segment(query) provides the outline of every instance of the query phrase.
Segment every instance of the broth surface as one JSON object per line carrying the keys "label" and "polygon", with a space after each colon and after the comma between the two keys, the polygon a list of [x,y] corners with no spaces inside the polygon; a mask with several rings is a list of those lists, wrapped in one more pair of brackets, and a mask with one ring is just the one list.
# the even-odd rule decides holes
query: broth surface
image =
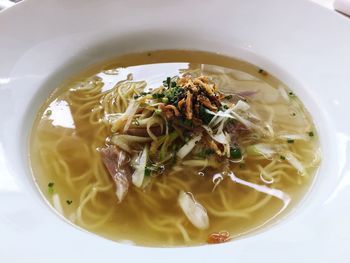
{"label": "broth surface", "polygon": [[[205,244],[212,233],[227,231],[233,239],[261,228],[274,222],[296,205],[303,197],[311,185],[320,162],[320,152],[317,132],[310,116],[296,95],[271,75],[253,65],[235,59],[204,52],[169,50],[127,55],[114,59],[71,79],[53,92],[38,112],[31,134],[30,149],[30,159],[34,178],[41,192],[52,207],[73,223],[87,230],[112,240],[146,246],[180,246]],[[115,194],[115,186],[102,162],[98,149],[106,144],[106,139],[111,135],[109,128],[103,121],[101,102],[103,94],[132,75],[134,81],[147,81],[146,89],[159,87],[168,76],[180,75],[185,72],[196,74],[200,73],[211,77],[223,93],[232,92],[247,94],[252,114],[270,125],[274,138],[274,145],[278,143],[288,148],[303,166],[306,174],[301,174],[287,157],[278,152],[271,156],[251,155],[244,151],[242,162],[230,162],[229,167],[235,176],[234,178],[225,177],[214,189],[213,175],[223,171],[220,162],[208,168],[201,166],[187,166],[183,163],[194,156],[176,162],[176,170],[165,170],[163,174],[151,179],[149,184],[143,189],[132,187],[123,202],[118,203]],[[178,203],[179,191],[190,192],[207,211],[210,221],[210,227],[202,231],[193,226],[185,216]],[[271,137],[258,136],[254,140],[259,144],[271,144]],[[294,138],[295,133],[301,136]],[[238,141],[244,145],[246,141]]]}

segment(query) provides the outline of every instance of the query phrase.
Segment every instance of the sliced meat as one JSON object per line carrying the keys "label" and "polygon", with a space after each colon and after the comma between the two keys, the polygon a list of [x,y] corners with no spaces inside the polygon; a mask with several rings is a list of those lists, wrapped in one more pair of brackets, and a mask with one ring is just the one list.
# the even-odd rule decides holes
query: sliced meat
{"label": "sliced meat", "polygon": [[120,203],[125,197],[128,191],[130,184],[133,170],[130,164],[130,157],[128,153],[115,146],[108,146],[100,149],[102,160],[104,164],[116,185],[116,195]]}
{"label": "sliced meat", "polygon": [[[147,131],[147,129],[142,127],[143,128],[129,128],[126,132],[127,134],[142,137],[149,137],[149,135]],[[151,127],[150,128],[151,132],[156,136],[161,136],[163,134],[160,126],[153,126]]]}
{"label": "sliced meat", "polygon": [[237,136],[246,134],[250,132],[248,128],[243,124],[239,122],[232,122],[232,121],[227,123],[225,129],[229,134],[234,136],[237,137]]}

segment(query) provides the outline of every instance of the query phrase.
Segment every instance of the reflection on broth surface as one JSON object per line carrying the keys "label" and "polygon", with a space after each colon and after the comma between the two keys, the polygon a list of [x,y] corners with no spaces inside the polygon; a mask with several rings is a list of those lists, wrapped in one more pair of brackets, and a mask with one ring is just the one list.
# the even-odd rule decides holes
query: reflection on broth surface
{"label": "reflection on broth surface", "polygon": [[252,231],[274,221],[298,203],[311,184],[320,162],[320,152],[317,134],[313,122],[299,98],[280,82],[263,70],[244,62],[210,53],[190,51],[173,51],[169,50],[127,55],[116,59],[79,76],[56,89],[44,104],[38,114],[32,130],[30,156],[34,177],[42,193],[55,209],[76,225],[109,239],[147,246],[178,246],[225,242]]}

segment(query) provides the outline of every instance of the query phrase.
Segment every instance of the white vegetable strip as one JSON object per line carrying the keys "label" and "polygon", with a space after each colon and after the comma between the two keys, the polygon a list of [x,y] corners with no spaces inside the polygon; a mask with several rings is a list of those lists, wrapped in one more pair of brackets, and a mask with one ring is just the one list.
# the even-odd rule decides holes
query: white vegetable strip
{"label": "white vegetable strip", "polygon": [[245,119],[235,112],[231,111],[233,112],[231,113],[235,118],[236,119],[243,124],[248,128],[253,129],[259,131],[261,131],[261,127],[260,127],[257,125]]}
{"label": "white vegetable strip", "polygon": [[209,226],[209,218],[207,212],[203,206],[197,202],[192,194],[192,193],[181,191],[178,198],[178,202],[181,208],[186,216],[193,225],[197,228],[203,230],[208,228]]}
{"label": "white vegetable strip", "polygon": [[177,153],[177,156],[182,159],[188,155],[192,150],[195,147],[196,143],[200,141],[202,137],[202,134],[199,135],[194,137],[190,140],[183,146],[181,147]]}
{"label": "white vegetable strip", "polygon": [[239,178],[232,172],[231,171],[228,175],[233,182],[252,188],[258,191],[275,197],[283,201],[284,203],[284,207],[286,207],[289,203],[291,200],[290,196],[282,191],[277,189],[270,188],[265,185],[261,185],[253,183],[243,180]]}
{"label": "white vegetable strip", "polygon": [[144,179],[145,170],[147,162],[148,153],[148,149],[146,146],[142,152],[137,165],[135,165],[135,171],[132,176],[132,182],[135,186],[140,187],[141,187]]}
{"label": "white vegetable strip", "polygon": [[127,118],[127,120],[124,127],[124,131],[125,133],[128,129],[138,108],[139,106],[139,104],[134,100],[132,100],[129,105],[124,114],[125,118]]}
{"label": "white vegetable strip", "polygon": [[[220,111],[216,112],[216,113],[211,111],[207,109],[206,108],[206,112],[212,115],[214,115],[214,117],[223,117],[230,118],[234,119],[235,118],[228,113],[231,112],[232,108],[230,111],[230,109],[225,111]],[[214,122],[213,119],[211,122]],[[212,123],[209,123],[209,124],[210,125]]]}
{"label": "white vegetable strip", "polygon": [[286,159],[292,166],[296,168],[301,176],[303,176],[307,175],[307,171],[306,173],[305,169],[298,159],[291,153],[287,153],[284,155]]}
{"label": "white vegetable strip", "polygon": [[257,144],[250,146],[247,147],[247,150],[248,154],[254,155],[258,155],[260,154],[268,158],[272,157],[273,155],[277,153],[275,149],[274,150],[274,146],[269,144],[265,144],[261,143],[262,144]]}
{"label": "white vegetable strip", "polygon": [[305,134],[283,134],[278,136],[279,139],[284,139],[289,140],[287,139],[294,140],[300,140],[307,141],[311,138]]}
{"label": "white vegetable strip", "polygon": [[249,104],[241,100],[240,99],[232,109],[234,111],[240,110],[242,111],[246,111],[250,108]]}
{"label": "white vegetable strip", "polygon": [[225,134],[222,132],[220,134],[216,134],[213,136],[212,137],[214,140],[222,144],[226,144],[229,142],[227,142]]}
{"label": "white vegetable strip", "polygon": [[[206,112],[212,115],[214,115],[214,117],[209,124],[209,126],[214,126],[216,125],[223,120],[223,118],[226,118],[236,119],[236,117],[234,116],[232,116],[232,112],[237,110],[246,111],[250,108],[249,104],[241,100],[239,100],[233,107],[224,111],[213,112],[207,109],[206,108]],[[218,118],[220,117],[224,117],[222,118]]]}
{"label": "white vegetable strip", "polygon": [[[215,126],[226,118],[228,118],[235,119],[239,121],[247,127],[253,129],[261,131],[261,128],[255,124],[245,119],[235,112],[234,109],[235,106],[239,104],[238,102],[233,108],[231,108],[223,112],[224,111],[219,111],[216,113],[209,110],[206,110],[206,112],[212,115],[214,115],[214,117],[209,124],[209,126]],[[241,102],[241,103],[238,109],[244,109],[248,106],[249,108],[249,105],[245,106],[246,103],[242,101],[238,101]]]}
{"label": "white vegetable strip", "polygon": [[215,134],[213,134],[213,132],[211,128],[205,125],[202,125],[202,126],[207,132],[211,137],[214,140],[222,144],[226,144],[227,142],[225,134],[223,132]]}
{"label": "white vegetable strip", "polygon": [[103,118],[103,122],[106,124],[110,124],[116,121],[121,117],[123,116],[123,113],[116,113],[112,114],[105,114]]}

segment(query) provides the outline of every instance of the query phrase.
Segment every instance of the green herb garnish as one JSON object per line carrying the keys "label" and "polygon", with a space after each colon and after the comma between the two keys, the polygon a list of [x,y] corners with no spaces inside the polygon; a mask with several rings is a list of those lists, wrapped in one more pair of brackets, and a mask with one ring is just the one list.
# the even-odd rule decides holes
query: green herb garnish
{"label": "green herb garnish", "polygon": [[164,81],[163,82],[163,86],[166,87],[170,88],[171,86],[171,77],[166,77],[168,78]]}
{"label": "green herb garnish", "polygon": [[149,167],[146,166],[145,171],[145,176],[150,176],[152,171]]}
{"label": "green herb garnish", "polygon": [[230,151],[230,157],[234,159],[238,159],[242,157],[242,154],[240,148],[234,147],[236,148],[231,148]]}
{"label": "green herb garnish", "polygon": [[161,93],[156,93],[152,94],[152,97],[155,99],[160,99],[164,97],[165,95]]}
{"label": "green herb garnish", "polygon": [[50,116],[52,114],[52,110],[47,110],[46,112],[46,116]]}
{"label": "green herb garnish", "polygon": [[228,109],[229,107],[228,106],[223,104],[219,109],[219,110],[224,111]]}
{"label": "green herb garnish", "polygon": [[289,139],[288,138],[287,143],[291,143],[289,144],[294,143],[294,140],[293,139]]}
{"label": "green herb garnish", "polygon": [[71,200],[66,200],[66,203],[69,205],[71,205],[73,201]]}
{"label": "green herb garnish", "polygon": [[163,103],[166,104],[169,102],[169,98],[167,97],[163,97],[162,100]]}
{"label": "green herb garnish", "polygon": [[162,110],[161,109],[157,109],[154,111],[156,115],[160,115],[162,112]]}
{"label": "green herb garnish", "polygon": [[265,70],[261,69],[259,69],[258,72],[259,73],[264,76],[267,76],[268,74]]}
{"label": "green herb garnish", "polygon": [[314,132],[312,131],[311,131],[307,134],[311,137],[315,136],[314,135]]}
{"label": "green herb garnish", "polygon": [[282,160],[286,160],[285,156],[281,155],[280,158]]}
{"label": "green herb garnish", "polygon": [[49,182],[48,185],[48,192],[49,194],[53,194],[54,190],[53,186],[54,188],[54,183],[53,182]]}
{"label": "green herb garnish", "polygon": [[206,108],[202,106],[201,105],[199,112],[199,116],[201,120],[202,120],[204,124],[209,124],[212,119],[213,119],[214,115],[210,114],[206,112]]}

